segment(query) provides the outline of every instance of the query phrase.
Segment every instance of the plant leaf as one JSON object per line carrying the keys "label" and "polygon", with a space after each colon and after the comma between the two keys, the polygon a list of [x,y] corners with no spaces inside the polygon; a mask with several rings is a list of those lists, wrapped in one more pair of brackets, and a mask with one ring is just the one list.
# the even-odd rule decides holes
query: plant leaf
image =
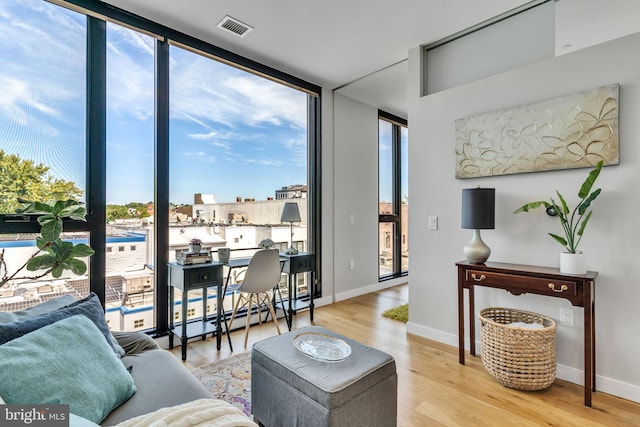
{"label": "plant leaf", "polygon": [[562,206],[562,211],[566,216],[569,212],[569,209],[567,204],[565,200],[561,194],[560,194],[557,190],[556,193],[558,196]]}
{"label": "plant leaf", "polygon": [[582,236],[585,228],[591,216],[593,211],[590,211],[587,215],[583,220],[578,231],[577,230],[577,235]]}
{"label": "plant leaf", "polygon": [[61,277],[62,273],[63,273],[64,269],[61,265],[57,265],[52,269],[51,273],[54,278],[58,278]]}
{"label": "plant leaf", "polygon": [[536,202],[531,202],[524,205],[512,213],[514,213],[514,214],[523,212],[527,212],[530,210],[538,208],[542,206],[546,208],[550,207],[551,205],[546,201],[534,201]]}
{"label": "plant leaf", "polygon": [[60,213],[60,217],[68,217],[72,219],[77,220],[86,221],[86,208],[78,203],[77,205],[73,205],[65,207]]}
{"label": "plant leaf", "polygon": [[554,239],[563,246],[567,247],[567,241],[562,237],[552,233],[547,233]]}
{"label": "plant leaf", "polygon": [[71,252],[71,256],[75,258],[78,258],[90,256],[94,254],[95,252],[90,246],[81,243],[81,244],[74,245],[74,246]]}
{"label": "plant leaf", "polygon": [[41,226],[45,225],[53,221],[57,221],[58,219],[52,214],[43,214],[37,218],[38,222]]}
{"label": "plant leaf", "polygon": [[597,198],[601,191],[601,189],[597,189],[589,195],[589,197],[582,202],[579,207],[578,211],[580,215],[583,215],[585,211],[589,208],[591,202]]}
{"label": "plant leaf", "polygon": [[28,262],[27,267],[27,271],[35,271],[39,270],[53,267],[56,263],[55,258],[51,255],[46,254],[44,255],[40,255],[33,258]]}
{"label": "plant leaf", "polygon": [[73,259],[71,259],[64,263],[63,262],[64,269],[71,270],[74,274],[78,275],[82,275],[87,271],[87,267],[85,263],[81,260]]}
{"label": "plant leaf", "polygon": [[45,202],[34,202],[19,200],[24,205],[20,212],[22,213],[43,214],[52,213],[52,206]]}
{"label": "plant leaf", "polygon": [[592,187],[600,173],[600,171],[603,165],[603,161],[601,159],[597,164],[595,168],[591,171],[586,179],[582,185],[578,194],[579,199],[584,199],[590,192]]}
{"label": "plant leaf", "polygon": [[61,220],[51,221],[46,223],[42,225],[41,230],[41,234],[43,238],[48,241],[53,242],[59,239],[61,233],[63,228],[63,224]]}

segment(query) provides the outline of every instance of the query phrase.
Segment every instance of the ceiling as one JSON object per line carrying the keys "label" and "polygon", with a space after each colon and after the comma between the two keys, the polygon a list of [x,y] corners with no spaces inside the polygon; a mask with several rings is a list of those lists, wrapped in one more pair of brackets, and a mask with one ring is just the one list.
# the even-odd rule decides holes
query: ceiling
{"label": "ceiling", "polygon": [[[406,61],[409,49],[436,41],[526,3],[529,0],[333,0],[311,1],[289,0],[103,0],[108,3],[259,62],[329,89],[343,88],[342,93],[366,97],[372,87],[381,89],[384,95],[378,94],[377,99],[385,101],[389,112],[406,117]],[[227,15],[255,28],[243,38],[219,29],[216,25]],[[377,101],[372,104],[385,110],[384,101]],[[404,92],[394,96],[397,91]]]}

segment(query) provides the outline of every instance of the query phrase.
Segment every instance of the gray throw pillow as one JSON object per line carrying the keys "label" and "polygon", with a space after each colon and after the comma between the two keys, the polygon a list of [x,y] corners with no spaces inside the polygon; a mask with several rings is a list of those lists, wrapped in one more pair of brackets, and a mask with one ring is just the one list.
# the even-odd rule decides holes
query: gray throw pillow
{"label": "gray throw pillow", "polygon": [[121,357],[124,355],[124,350],[117,343],[113,337],[106,322],[102,306],[97,295],[92,292],[89,296],[58,309],[22,320],[22,321],[0,324],[0,344],[6,343],[43,327],[75,315],[83,315],[90,319],[98,328],[116,354]]}
{"label": "gray throw pillow", "polygon": [[48,300],[23,310],[10,312],[0,312],[0,324],[22,321],[22,320],[55,310],[66,306],[76,301],[76,299],[71,295],[64,295],[59,297]]}

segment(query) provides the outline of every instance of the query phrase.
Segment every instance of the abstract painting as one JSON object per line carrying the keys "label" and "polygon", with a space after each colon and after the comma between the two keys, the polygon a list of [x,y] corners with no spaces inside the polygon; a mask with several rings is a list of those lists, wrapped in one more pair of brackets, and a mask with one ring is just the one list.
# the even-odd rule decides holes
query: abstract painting
{"label": "abstract painting", "polygon": [[468,178],[575,168],[592,167],[601,159],[605,165],[619,164],[618,118],[619,94],[619,85],[615,84],[502,110],[470,116],[455,121],[456,139],[456,178]]}

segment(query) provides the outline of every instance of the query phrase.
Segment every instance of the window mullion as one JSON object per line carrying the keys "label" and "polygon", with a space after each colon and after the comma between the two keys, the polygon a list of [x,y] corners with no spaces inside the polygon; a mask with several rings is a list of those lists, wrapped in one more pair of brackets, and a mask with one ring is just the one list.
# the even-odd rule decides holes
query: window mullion
{"label": "window mullion", "polygon": [[90,290],[97,293],[104,307],[105,301],[105,274],[106,260],[105,256],[106,236],[106,100],[106,21],[87,16],[87,64],[86,87],[87,95],[86,126],[87,161],[87,222],[90,234],[89,241],[95,253],[90,259],[89,278]]}

